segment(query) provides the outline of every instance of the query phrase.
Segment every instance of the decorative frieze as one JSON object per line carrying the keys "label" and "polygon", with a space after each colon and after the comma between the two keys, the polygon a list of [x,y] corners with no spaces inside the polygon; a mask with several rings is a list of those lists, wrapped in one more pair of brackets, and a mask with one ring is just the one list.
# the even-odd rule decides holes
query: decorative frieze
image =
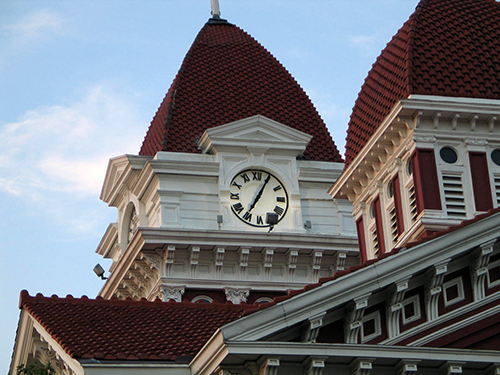
{"label": "decorative frieze", "polygon": [[471,269],[471,276],[473,289],[474,299],[475,301],[479,301],[485,297],[485,290],[486,278],[488,271],[487,266],[488,266],[491,254],[493,251],[493,247],[496,242],[496,239],[480,245],[480,247],[472,254]]}
{"label": "decorative frieze", "polygon": [[371,294],[372,293],[370,293],[363,295],[356,298],[354,300],[350,305],[346,314],[345,325],[344,329],[345,331],[345,337],[346,343],[357,343],[360,329],[362,324],[362,319],[365,310],[368,305],[368,300]]}

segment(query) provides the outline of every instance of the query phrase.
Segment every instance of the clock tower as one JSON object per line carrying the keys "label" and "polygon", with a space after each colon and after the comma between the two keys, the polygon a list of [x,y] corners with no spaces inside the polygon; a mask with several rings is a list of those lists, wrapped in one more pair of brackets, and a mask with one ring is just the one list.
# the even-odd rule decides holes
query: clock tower
{"label": "clock tower", "polygon": [[249,35],[215,14],[200,31],[150,126],[138,155],[124,155],[110,160],[100,198],[119,211],[117,222],[110,224],[97,250],[103,257],[112,259],[109,278],[100,293],[103,298],[120,298],[231,302],[263,303],[292,289],[296,289],[358,262],[356,231],[349,201],[342,199],[332,200],[327,191],[341,174],[344,164],[322,120],[304,91],[276,59]]}

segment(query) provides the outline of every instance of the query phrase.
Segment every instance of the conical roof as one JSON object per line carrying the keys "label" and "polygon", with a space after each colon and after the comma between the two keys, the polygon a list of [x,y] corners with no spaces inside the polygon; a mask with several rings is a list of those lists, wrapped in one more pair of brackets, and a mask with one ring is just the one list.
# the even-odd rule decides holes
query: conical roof
{"label": "conical roof", "polygon": [[154,155],[159,151],[198,153],[197,141],[207,129],[256,115],[262,115],[313,136],[311,141],[304,154],[304,158],[310,160],[340,162],[342,159],[323,121],[306,94],[290,74],[272,55],[247,33],[228,22],[212,19],[202,28],[186,56],[178,73],[152,121],[140,151],[140,155]]}
{"label": "conical roof", "polygon": [[345,156],[347,165],[353,160],[388,114],[397,101],[413,94],[458,97],[500,99],[500,3],[493,0],[422,0],[410,18],[387,45],[371,69],[360,92],[352,112],[348,130]]}

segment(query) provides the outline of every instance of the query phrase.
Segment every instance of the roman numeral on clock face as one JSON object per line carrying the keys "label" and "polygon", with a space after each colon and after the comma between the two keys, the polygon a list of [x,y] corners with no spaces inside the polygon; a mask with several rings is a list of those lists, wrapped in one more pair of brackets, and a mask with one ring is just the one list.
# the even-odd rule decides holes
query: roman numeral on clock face
{"label": "roman numeral on clock face", "polygon": [[239,194],[240,193],[230,193],[230,199],[238,200],[240,199]]}
{"label": "roman numeral on clock face", "polygon": [[239,214],[240,213],[244,210],[244,208],[241,203],[237,203],[232,206],[235,211]]}
{"label": "roman numeral on clock face", "polygon": [[283,214],[284,210],[282,207],[276,206],[275,205],[274,212],[281,216]]}
{"label": "roman numeral on clock face", "polygon": [[283,188],[279,185],[278,185],[272,189],[275,191],[277,191],[282,189]]}
{"label": "roman numeral on clock face", "polygon": [[256,171],[252,171],[253,176],[253,180],[259,180],[259,182],[262,178],[262,172]]}
{"label": "roman numeral on clock face", "polygon": [[246,221],[251,222],[252,216],[252,214],[248,212],[247,212],[243,215],[243,219],[248,220]]}
{"label": "roman numeral on clock face", "polygon": [[276,198],[277,202],[283,202],[284,204],[285,200],[285,197],[278,197]]}
{"label": "roman numeral on clock face", "polygon": [[250,179],[246,173],[242,173],[244,174],[241,174],[242,179],[243,177],[244,182],[249,182],[250,180]]}
{"label": "roman numeral on clock face", "polygon": [[261,216],[257,216],[257,224],[259,225],[263,225],[263,217]]}

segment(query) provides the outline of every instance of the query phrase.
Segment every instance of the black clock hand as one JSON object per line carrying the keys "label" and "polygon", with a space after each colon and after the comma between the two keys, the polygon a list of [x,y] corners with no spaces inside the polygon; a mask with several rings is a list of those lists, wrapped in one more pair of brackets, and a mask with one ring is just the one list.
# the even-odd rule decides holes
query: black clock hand
{"label": "black clock hand", "polygon": [[251,205],[249,206],[248,211],[249,212],[252,210],[260,199],[263,193],[265,187],[269,181],[271,176],[269,173],[268,176],[265,180],[258,193],[255,197]]}

